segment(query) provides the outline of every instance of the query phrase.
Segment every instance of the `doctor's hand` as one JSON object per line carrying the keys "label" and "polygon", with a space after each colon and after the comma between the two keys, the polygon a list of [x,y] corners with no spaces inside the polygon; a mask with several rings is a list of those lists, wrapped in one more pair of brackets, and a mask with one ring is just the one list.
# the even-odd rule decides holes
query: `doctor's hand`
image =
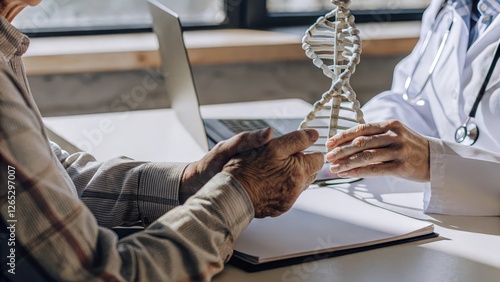
{"label": "doctor's hand", "polygon": [[335,173],[340,177],[371,177],[385,175],[395,176],[415,181],[425,182],[430,181],[429,160],[429,147],[427,138],[411,130],[397,120],[393,120],[384,122],[359,125],[336,135],[329,139],[326,144],[327,148],[332,151],[326,155],[326,160],[331,163],[330,170]]}
{"label": "doctor's hand", "polygon": [[272,137],[272,130],[269,128],[250,132],[243,132],[227,140],[220,142],[200,160],[192,163],[187,166],[183,174],[179,190],[179,199],[182,205],[190,196],[195,194],[200,189],[214,176],[219,173],[229,160],[238,154],[261,147],[270,141]]}
{"label": "doctor's hand", "polygon": [[289,210],[298,197],[315,179],[317,174],[324,164],[323,153],[317,152],[305,155],[302,151],[311,146],[319,138],[318,131],[307,129],[293,132],[272,140],[264,146],[257,149],[240,154],[228,162],[223,171],[232,175],[246,190],[254,207],[255,217],[260,218],[268,216],[277,216]]}

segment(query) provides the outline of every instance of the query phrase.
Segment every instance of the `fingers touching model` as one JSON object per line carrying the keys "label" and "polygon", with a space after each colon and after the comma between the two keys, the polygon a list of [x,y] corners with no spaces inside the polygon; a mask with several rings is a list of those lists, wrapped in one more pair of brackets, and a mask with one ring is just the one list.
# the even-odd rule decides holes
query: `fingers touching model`
{"label": "fingers touching model", "polygon": [[385,175],[397,176],[411,180],[424,182],[430,180],[429,163],[429,147],[427,138],[416,133],[395,119],[387,122],[367,124],[363,124],[342,132],[334,136],[327,141],[326,146],[331,152],[326,155],[326,160],[331,163],[331,171],[338,174],[341,177],[369,177]]}
{"label": "fingers touching model", "polygon": [[277,216],[289,210],[302,191],[308,187],[324,164],[323,154],[319,152],[307,154],[302,151],[311,146],[319,137],[317,131],[308,129],[293,132],[271,140],[265,145],[256,149],[238,155],[227,163],[223,171],[232,175],[236,178],[246,190],[254,206],[255,212],[255,217]]}

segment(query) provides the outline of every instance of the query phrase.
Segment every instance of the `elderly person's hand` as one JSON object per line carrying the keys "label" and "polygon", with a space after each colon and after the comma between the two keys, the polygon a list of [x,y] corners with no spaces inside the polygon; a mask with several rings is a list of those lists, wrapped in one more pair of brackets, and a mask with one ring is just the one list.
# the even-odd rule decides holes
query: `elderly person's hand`
{"label": "elderly person's hand", "polygon": [[269,127],[268,129],[260,130],[249,132],[243,132],[227,140],[219,142],[218,144],[199,161],[189,164],[184,171],[179,190],[179,199],[182,205],[190,196],[195,194],[200,189],[214,176],[221,171],[224,166],[230,159],[240,153],[260,147],[266,144],[272,137],[272,131]]}
{"label": "elderly person's hand", "polygon": [[260,218],[268,216],[277,216],[289,210],[302,191],[307,188],[310,183],[314,181],[319,170],[323,167],[324,161],[323,155],[319,152],[308,154],[301,152],[310,146],[319,138],[316,130],[307,129],[293,132],[272,140],[262,147],[240,154],[228,162],[223,170],[236,178],[246,190],[253,204],[255,212],[255,217]]}
{"label": "elderly person's hand", "polygon": [[327,148],[332,151],[326,155],[326,160],[331,163],[330,170],[335,173],[340,177],[369,177],[385,175],[390,175],[421,182],[430,181],[429,160],[429,147],[427,138],[416,133],[408,128],[400,122],[395,120],[385,122],[360,125],[340,133],[329,139],[326,144]]}

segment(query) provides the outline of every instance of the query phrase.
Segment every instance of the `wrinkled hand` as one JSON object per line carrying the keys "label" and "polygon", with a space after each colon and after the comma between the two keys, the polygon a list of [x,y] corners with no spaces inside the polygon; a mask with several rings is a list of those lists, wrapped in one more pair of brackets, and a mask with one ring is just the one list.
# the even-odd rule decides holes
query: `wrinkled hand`
{"label": "wrinkled hand", "polygon": [[326,144],[327,148],[332,151],[326,155],[326,160],[331,163],[330,170],[342,177],[369,177],[385,175],[391,175],[415,181],[430,181],[429,160],[429,146],[426,138],[411,130],[397,120],[392,120],[385,122],[361,125],[345,131],[336,135],[328,140]]}
{"label": "wrinkled hand", "polygon": [[252,151],[245,152],[230,160],[223,170],[236,178],[246,190],[253,204],[255,212],[255,217],[260,218],[268,216],[277,216],[289,210],[302,191],[308,187],[315,179],[318,172],[322,167],[324,163],[323,155],[319,152],[308,154],[301,152],[312,145],[318,138],[318,134],[316,130],[307,129],[293,132],[272,140],[264,146]]}
{"label": "wrinkled hand", "polygon": [[260,147],[264,145],[270,141],[272,137],[272,131],[269,127],[268,129],[260,130],[249,132],[243,132],[227,140],[219,142],[218,144],[199,161],[189,164],[186,168],[182,177],[179,192],[179,199],[182,205],[190,196],[195,194],[200,189],[214,176],[221,171],[224,166],[231,158],[240,153]]}

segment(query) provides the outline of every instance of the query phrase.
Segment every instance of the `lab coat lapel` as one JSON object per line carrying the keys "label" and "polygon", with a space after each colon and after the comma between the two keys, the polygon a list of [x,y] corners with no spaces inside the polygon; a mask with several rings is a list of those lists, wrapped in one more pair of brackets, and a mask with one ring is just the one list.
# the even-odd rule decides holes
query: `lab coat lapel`
{"label": "lab coat lapel", "polygon": [[440,100],[441,108],[445,111],[449,121],[453,124],[458,124],[461,120],[458,101],[461,90],[461,79],[465,61],[465,56],[467,49],[468,36],[469,32],[465,23],[455,10],[454,12],[455,22],[450,32],[449,38],[443,50],[442,58],[440,60],[433,76],[433,87],[439,100]]}
{"label": "lab coat lapel", "polygon": [[[478,91],[481,87],[493,59],[493,54],[500,38],[500,18],[498,15],[487,29],[469,49],[467,56],[466,64],[472,67],[465,76],[472,79],[465,81],[469,83],[466,87],[467,94],[471,94],[473,98],[468,99],[464,104],[464,109],[471,109]],[[497,88],[500,83],[499,66],[498,62],[495,70],[488,84],[485,95],[481,101],[476,115],[475,122],[481,130],[480,136],[476,145],[483,148],[500,148],[500,132],[498,122],[491,122],[498,119],[500,115],[500,90]]]}
{"label": "lab coat lapel", "polygon": [[496,16],[494,20],[481,36],[472,44],[468,51],[467,56],[468,60],[472,60],[476,57],[483,51],[485,47],[495,42],[497,42],[500,38],[500,16]]}

